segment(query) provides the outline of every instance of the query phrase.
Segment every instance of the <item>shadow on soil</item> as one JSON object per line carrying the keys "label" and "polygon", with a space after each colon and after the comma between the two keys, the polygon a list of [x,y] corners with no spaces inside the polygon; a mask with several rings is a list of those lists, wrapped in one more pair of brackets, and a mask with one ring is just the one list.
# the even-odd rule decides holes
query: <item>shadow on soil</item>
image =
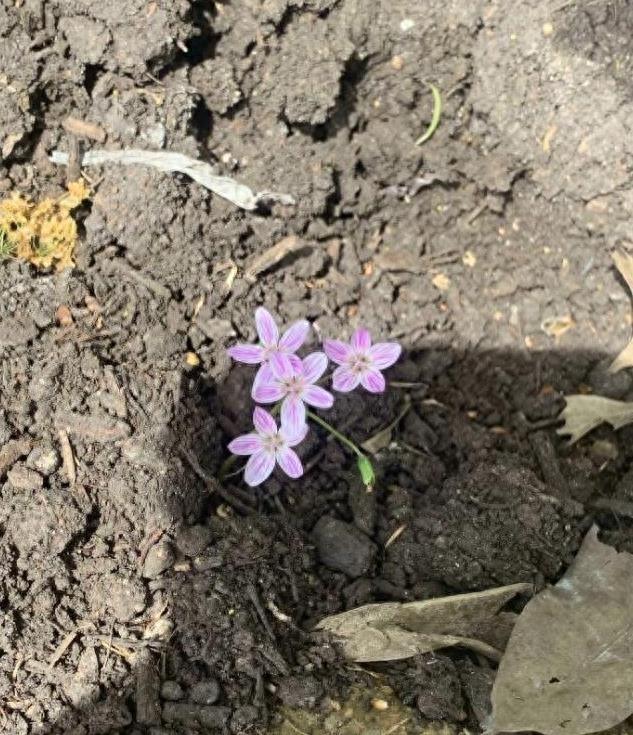
{"label": "shadow on soil", "polygon": [[[603,427],[571,450],[554,434],[562,393],[589,390],[616,398],[632,398],[630,377],[606,373],[607,359],[589,352],[455,352],[433,349],[411,353],[388,374],[399,385],[380,398],[357,393],[340,397],[328,418],[361,443],[394,419],[407,397],[412,404],[375,460],[379,479],[373,494],[364,492],[347,452],[316,429],[300,449],[307,471],[303,479],[292,483],[277,475],[262,489],[250,492],[236,475],[221,488],[215,479],[227,439],[247,429],[252,408],[247,390],[254,371],[235,367],[224,385],[216,389],[199,373],[182,377],[179,408],[169,428],[138,424],[133,434],[158,453],[143,471],[166,476],[162,500],[143,500],[156,525],[138,551],[136,581],[142,580],[142,613],[124,620],[111,610],[124,607],[113,601],[105,617],[82,622],[53,669],[41,673],[43,686],[60,685],[72,702],[55,721],[28,732],[82,735],[117,732],[162,734],[228,731],[235,733],[263,733],[280,703],[292,707],[316,707],[331,713],[331,700],[341,700],[351,685],[370,686],[371,675],[339,662],[334,647],[310,631],[322,616],[371,601],[420,599],[527,580],[539,588],[560,576],[574,555],[584,531],[595,518],[609,542],[631,546],[632,518],[608,508],[612,500],[633,500],[633,483],[628,475],[633,434],[626,428],[616,435]],[[485,712],[493,665],[469,653],[457,650],[369,668],[424,717],[476,727]],[[10,735],[25,732],[7,708]],[[129,442],[122,455],[131,457]],[[120,682],[107,688],[102,681]]]}

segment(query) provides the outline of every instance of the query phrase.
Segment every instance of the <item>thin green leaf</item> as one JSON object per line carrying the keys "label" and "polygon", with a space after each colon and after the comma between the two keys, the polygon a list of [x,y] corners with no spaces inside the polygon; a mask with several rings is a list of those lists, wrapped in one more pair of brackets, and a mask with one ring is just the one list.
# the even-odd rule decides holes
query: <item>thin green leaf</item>
{"label": "thin green leaf", "polygon": [[442,112],[442,100],[440,91],[435,85],[428,83],[427,85],[432,93],[433,99],[433,111],[431,121],[422,136],[417,139],[415,143],[417,145],[421,145],[431,138],[439,126]]}

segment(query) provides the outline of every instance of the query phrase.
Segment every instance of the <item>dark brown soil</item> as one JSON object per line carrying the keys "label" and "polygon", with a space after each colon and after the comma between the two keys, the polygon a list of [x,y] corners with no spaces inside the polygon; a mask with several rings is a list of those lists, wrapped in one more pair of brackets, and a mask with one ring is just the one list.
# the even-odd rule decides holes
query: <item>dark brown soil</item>
{"label": "dark brown soil", "polygon": [[[630,303],[611,265],[610,251],[631,248],[631,10],[627,3],[526,0],[510,9],[501,0],[258,0],[155,2],[136,0],[0,1],[0,193],[19,191],[33,197],[61,192],[66,174],[47,160],[51,150],[70,145],[62,124],[68,114],[102,127],[108,148],[167,148],[205,159],[254,189],[291,192],[298,205],[245,213],[186,179],[139,167],[90,169],[94,198],[79,215],[82,231],[75,270],[48,274],[11,260],[0,264],[0,731],[13,735],[130,733],[265,732],[280,705],[323,709],[354,685],[370,683],[369,673],[343,663],[331,643],[311,632],[320,617],[371,601],[417,599],[523,581],[542,587],[565,571],[592,519],[600,522],[607,540],[633,551],[632,430],[600,430],[570,450],[554,434],[563,393],[584,391],[633,400],[632,377],[605,369],[630,336]],[[407,392],[413,407],[377,459],[379,479],[373,495],[361,488],[348,454],[317,431],[300,449],[309,471],[297,482],[279,476],[252,492],[235,475],[221,487],[216,478],[230,439],[249,425],[248,370],[232,366],[224,350],[237,339],[253,339],[253,310],[263,303],[286,323],[306,315],[324,335],[347,335],[361,322],[382,338],[401,340],[406,354],[388,378],[415,385],[378,398],[355,394],[339,400],[330,417],[361,442],[394,419]],[[374,668],[421,717],[480,727],[493,674],[485,662],[457,651]],[[300,237],[304,247],[251,282],[243,274],[251,259],[289,234]],[[441,127],[421,148],[413,144],[428,122],[432,104],[425,81],[436,83],[445,97]],[[77,466],[74,484],[61,464],[66,435]],[[62,304],[72,312],[72,325],[61,326],[54,315]],[[201,365],[188,368],[186,353],[196,352]]]}

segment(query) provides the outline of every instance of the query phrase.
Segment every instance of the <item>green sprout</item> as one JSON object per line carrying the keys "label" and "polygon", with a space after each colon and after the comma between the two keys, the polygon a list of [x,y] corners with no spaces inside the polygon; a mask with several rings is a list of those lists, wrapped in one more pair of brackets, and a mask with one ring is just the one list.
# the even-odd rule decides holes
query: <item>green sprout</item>
{"label": "green sprout", "polygon": [[4,230],[0,228],[0,260],[8,259],[14,257],[16,252],[16,247],[9,237],[8,233]]}
{"label": "green sprout", "polygon": [[434,84],[426,83],[432,94],[433,100],[433,109],[431,121],[423,134],[415,142],[416,145],[421,145],[432,137],[438,127],[439,126],[442,112],[442,100],[440,91]]}

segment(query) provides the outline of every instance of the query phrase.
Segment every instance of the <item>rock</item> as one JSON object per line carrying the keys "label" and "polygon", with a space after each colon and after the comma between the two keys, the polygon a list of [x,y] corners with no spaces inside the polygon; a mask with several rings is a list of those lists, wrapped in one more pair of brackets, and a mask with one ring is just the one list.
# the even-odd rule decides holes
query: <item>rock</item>
{"label": "rock", "polygon": [[182,687],[177,681],[171,680],[167,680],[162,683],[160,695],[165,700],[175,702],[181,700],[185,694]]}
{"label": "rock", "polygon": [[4,475],[18,459],[26,455],[31,451],[32,445],[30,439],[21,439],[19,440],[10,440],[5,445],[0,448],[0,478]]}
{"label": "rock", "polygon": [[175,554],[171,543],[167,541],[161,541],[150,548],[144,561],[142,575],[148,579],[154,579],[171,567],[175,560]]}
{"label": "rock", "polygon": [[235,733],[241,733],[248,732],[253,724],[259,719],[260,715],[258,708],[253,705],[243,705],[236,708],[231,719],[231,730]]}
{"label": "rock", "polygon": [[616,373],[609,373],[609,367],[612,361],[609,359],[604,359],[593,367],[589,375],[588,382],[595,394],[616,400],[623,399],[630,390],[633,383],[633,379],[627,371],[622,370]]}
{"label": "rock", "polygon": [[285,706],[296,708],[313,708],[317,702],[323,695],[323,685],[313,676],[309,675],[287,676],[279,682],[278,694]]}
{"label": "rock", "polygon": [[376,553],[376,546],[367,536],[354,526],[334,518],[324,516],[318,521],[313,530],[313,535],[321,562],[333,570],[340,571],[352,577],[359,577],[368,572]]}
{"label": "rock", "polygon": [[96,64],[100,62],[105,50],[111,42],[111,36],[105,25],[100,20],[94,20],[82,15],[62,17],[59,23],[59,29],[64,35],[70,47],[72,53],[80,62],[88,64]]}
{"label": "rock", "polygon": [[26,459],[26,465],[46,477],[50,476],[57,470],[60,464],[60,460],[58,452],[50,445],[45,444],[34,447]]}
{"label": "rock", "polygon": [[14,347],[27,344],[37,336],[37,330],[35,324],[32,319],[28,318],[12,317],[4,317],[0,326],[0,347]]}
{"label": "rock", "polygon": [[195,684],[191,689],[189,695],[189,699],[195,703],[205,705],[210,705],[215,703],[219,697],[220,693],[220,687],[218,681],[212,677]]}
{"label": "rock", "polygon": [[211,542],[212,538],[212,532],[209,526],[197,525],[185,526],[180,529],[176,538],[176,545],[180,552],[185,555],[191,557],[195,557],[202,553]]}
{"label": "rock", "polygon": [[39,473],[27,467],[23,463],[18,463],[7,473],[7,478],[13,487],[18,490],[31,491],[40,490],[43,486],[43,478]]}
{"label": "rock", "polygon": [[167,702],[163,705],[162,712],[163,720],[168,723],[179,723],[187,726],[194,727],[199,724],[204,727],[221,729],[224,728],[231,714],[231,709],[227,707],[217,706],[202,706],[194,704]]}
{"label": "rock", "polygon": [[108,608],[117,621],[128,622],[142,612],[146,606],[146,590],[144,585],[137,579],[123,577],[113,574],[107,574],[99,577],[90,594],[90,602],[95,615],[104,608]]}

